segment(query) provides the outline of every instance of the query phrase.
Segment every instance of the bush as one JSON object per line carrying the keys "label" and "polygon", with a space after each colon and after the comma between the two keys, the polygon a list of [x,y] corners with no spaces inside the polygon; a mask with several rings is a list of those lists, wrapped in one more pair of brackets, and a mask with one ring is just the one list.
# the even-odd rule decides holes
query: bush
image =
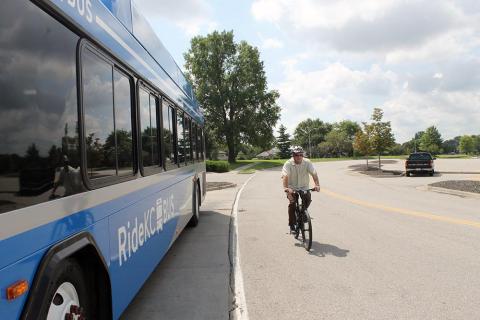
{"label": "bush", "polygon": [[213,161],[209,160],[207,161],[206,162],[206,168],[207,172],[226,172],[230,171],[229,163],[226,161]]}

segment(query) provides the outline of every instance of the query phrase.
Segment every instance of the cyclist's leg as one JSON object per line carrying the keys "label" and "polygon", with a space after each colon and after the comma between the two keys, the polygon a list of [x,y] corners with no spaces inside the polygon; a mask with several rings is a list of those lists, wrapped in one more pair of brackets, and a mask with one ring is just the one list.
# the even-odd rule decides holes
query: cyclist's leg
{"label": "cyclist's leg", "polygon": [[305,208],[308,208],[312,201],[311,198],[311,192],[306,192],[304,196],[305,202]]}
{"label": "cyclist's leg", "polygon": [[294,226],[296,222],[295,212],[296,206],[296,197],[298,196],[297,194],[293,194],[287,193],[287,197],[289,201],[288,209],[289,223],[290,228],[292,229],[292,226]]}

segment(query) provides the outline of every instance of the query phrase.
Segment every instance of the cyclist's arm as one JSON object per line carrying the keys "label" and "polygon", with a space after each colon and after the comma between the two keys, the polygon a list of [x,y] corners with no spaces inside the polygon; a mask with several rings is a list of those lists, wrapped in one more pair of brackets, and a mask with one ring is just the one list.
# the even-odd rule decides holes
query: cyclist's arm
{"label": "cyclist's arm", "polygon": [[315,185],[315,191],[319,192],[320,190],[320,186],[318,177],[317,173],[314,173],[313,175],[312,173],[312,177],[314,181]]}
{"label": "cyclist's arm", "polygon": [[291,190],[288,186],[288,175],[283,175],[282,178],[284,191],[287,192],[291,193],[294,190]]}

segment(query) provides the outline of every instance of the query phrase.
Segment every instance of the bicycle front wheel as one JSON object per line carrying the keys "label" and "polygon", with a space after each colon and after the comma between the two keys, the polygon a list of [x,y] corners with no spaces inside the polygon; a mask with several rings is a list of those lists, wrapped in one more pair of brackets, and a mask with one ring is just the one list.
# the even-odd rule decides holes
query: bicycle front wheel
{"label": "bicycle front wheel", "polygon": [[312,245],[312,225],[310,216],[307,210],[306,212],[305,210],[303,222],[303,227],[301,228],[302,240],[304,248],[308,251],[311,249]]}

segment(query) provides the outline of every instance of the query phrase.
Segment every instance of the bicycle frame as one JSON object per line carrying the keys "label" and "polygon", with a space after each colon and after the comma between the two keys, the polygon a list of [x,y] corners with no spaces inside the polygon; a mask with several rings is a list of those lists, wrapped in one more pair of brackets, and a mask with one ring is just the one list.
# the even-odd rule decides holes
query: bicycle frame
{"label": "bicycle frame", "polygon": [[306,195],[311,193],[309,192],[316,189],[311,189],[306,191],[300,190],[295,191],[295,197],[296,209],[295,207],[296,225],[295,237],[297,240],[301,233],[303,245],[308,252],[312,245],[312,230],[311,219],[308,213],[306,205]]}

